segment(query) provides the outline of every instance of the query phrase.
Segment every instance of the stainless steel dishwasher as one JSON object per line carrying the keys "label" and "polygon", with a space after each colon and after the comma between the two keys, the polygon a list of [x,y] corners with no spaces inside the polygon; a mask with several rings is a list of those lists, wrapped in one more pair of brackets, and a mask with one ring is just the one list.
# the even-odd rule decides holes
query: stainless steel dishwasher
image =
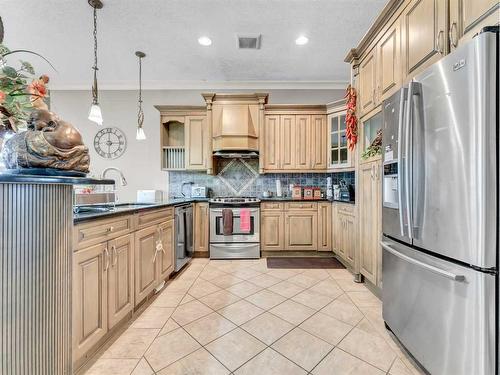
{"label": "stainless steel dishwasher", "polygon": [[175,207],[175,252],[174,271],[177,272],[183,268],[192,258],[193,254],[193,208],[191,204],[188,204]]}

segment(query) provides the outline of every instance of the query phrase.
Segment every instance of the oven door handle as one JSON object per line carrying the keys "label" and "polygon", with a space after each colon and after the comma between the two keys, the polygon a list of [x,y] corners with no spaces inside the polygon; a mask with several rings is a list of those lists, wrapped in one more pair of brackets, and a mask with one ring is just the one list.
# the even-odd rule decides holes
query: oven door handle
{"label": "oven door handle", "polygon": [[[211,208],[210,211],[212,213],[218,213],[222,214],[223,209],[215,208]],[[254,213],[258,214],[259,212],[259,208],[250,208],[250,213]],[[241,212],[240,211],[240,208],[232,208],[233,214],[236,212],[237,213]]]}

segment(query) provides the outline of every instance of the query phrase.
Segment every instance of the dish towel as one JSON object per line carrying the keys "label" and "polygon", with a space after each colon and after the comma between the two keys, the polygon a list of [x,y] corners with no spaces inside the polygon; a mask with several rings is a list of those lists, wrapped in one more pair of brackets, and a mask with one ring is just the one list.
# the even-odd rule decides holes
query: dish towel
{"label": "dish towel", "polygon": [[233,234],[233,214],[232,210],[228,208],[224,208],[222,211],[223,231],[223,235],[225,236],[229,236]]}
{"label": "dish towel", "polygon": [[251,229],[250,214],[250,209],[246,208],[241,208],[240,211],[240,232],[243,233],[249,233]]}

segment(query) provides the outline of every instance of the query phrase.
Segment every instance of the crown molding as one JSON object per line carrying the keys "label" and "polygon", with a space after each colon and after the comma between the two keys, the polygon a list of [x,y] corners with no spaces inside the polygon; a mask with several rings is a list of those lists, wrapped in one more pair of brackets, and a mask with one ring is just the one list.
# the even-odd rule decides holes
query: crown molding
{"label": "crown molding", "polygon": [[[143,81],[142,86],[143,90],[204,90],[208,91],[223,90],[260,90],[283,89],[297,89],[332,90],[345,89],[349,83],[348,81]],[[99,81],[99,90],[138,90],[137,82],[105,82]],[[69,90],[67,91],[78,90],[90,90],[91,85],[89,83],[81,84],[77,83],[73,84],[58,84],[55,82],[51,85],[50,90],[58,91]]]}

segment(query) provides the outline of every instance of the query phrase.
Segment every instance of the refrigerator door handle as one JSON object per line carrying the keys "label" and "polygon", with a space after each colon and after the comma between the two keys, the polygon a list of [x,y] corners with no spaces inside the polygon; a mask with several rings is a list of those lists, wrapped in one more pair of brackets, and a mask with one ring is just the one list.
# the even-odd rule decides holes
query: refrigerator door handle
{"label": "refrigerator door handle", "polygon": [[408,236],[411,241],[413,237],[412,218],[410,194],[411,187],[410,184],[410,165],[411,161],[410,140],[411,129],[410,129],[412,113],[413,99],[413,85],[414,83],[412,79],[409,84],[408,91],[408,95],[406,112],[405,131],[405,160],[404,171],[405,179],[404,183],[405,189],[406,194],[405,194],[407,218],[408,232]]}
{"label": "refrigerator door handle", "polygon": [[405,89],[401,88],[400,103],[398,121],[398,140],[397,138],[398,145],[397,154],[399,169],[397,176],[398,196],[398,200],[399,216],[401,236],[405,237],[404,229],[403,208],[402,201],[403,203],[402,192],[402,171],[403,167],[402,158],[402,133],[403,129],[404,113]]}
{"label": "refrigerator door handle", "polygon": [[401,253],[395,249],[390,246],[390,244],[383,241],[379,242],[383,248],[390,253],[407,262],[425,269],[439,275],[457,282],[461,282],[465,281],[465,276],[461,275],[457,275],[453,273],[434,266],[423,262],[413,258]]}

